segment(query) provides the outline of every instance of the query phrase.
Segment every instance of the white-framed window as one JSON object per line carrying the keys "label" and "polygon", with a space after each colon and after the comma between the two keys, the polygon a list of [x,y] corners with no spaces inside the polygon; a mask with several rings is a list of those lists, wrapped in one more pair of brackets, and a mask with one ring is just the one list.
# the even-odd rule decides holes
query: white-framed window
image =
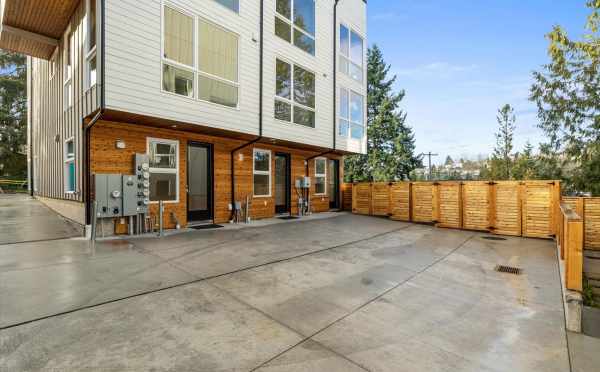
{"label": "white-framed window", "polygon": [[218,3],[224,6],[237,13],[239,13],[239,0],[214,0]]}
{"label": "white-framed window", "polygon": [[253,154],[253,193],[254,197],[271,197],[271,151],[269,150],[254,149]]}
{"label": "white-framed window", "polygon": [[74,138],[70,138],[64,141],[64,187],[65,193],[76,193],[76,174],[75,151],[75,147]]}
{"label": "white-framed window", "polygon": [[349,76],[355,80],[362,83],[363,79],[364,41],[363,37],[353,30],[343,24],[340,24],[339,41],[340,54],[339,63],[341,72]]}
{"label": "white-framed window", "polygon": [[315,0],[276,0],[275,27],[275,34],[282,39],[293,44],[297,47],[314,56],[315,54]]}
{"label": "white-framed window", "polygon": [[97,82],[97,0],[87,0],[87,8],[86,21],[87,27],[86,32],[87,36],[86,43],[86,72],[87,76],[86,80],[87,88],[93,87]]}
{"label": "white-framed window", "polygon": [[315,91],[315,74],[299,66],[283,61],[278,58],[276,61],[275,88],[274,113],[275,119],[293,123],[313,128],[315,127],[315,106],[316,102]]}
{"label": "white-framed window", "polygon": [[363,96],[345,88],[340,88],[339,103],[339,124],[338,131],[340,138],[350,138],[358,140],[362,140],[365,134],[364,103],[364,98]]}
{"label": "white-framed window", "polygon": [[163,60],[162,73],[162,91],[204,101],[232,108],[237,108],[239,103],[239,35],[232,32],[203,18],[194,16],[169,6],[165,5],[163,9],[163,31],[162,56]]}
{"label": "white-framed window", "polygon": [[315,195],[325,195],[326,193],[327,177],[326,173],[327,167],[327,158],[314,158],[315,164]]}
{"label": "white-framed window", "polygon": [[150,202],[157,202],[161,200],[166,202],[177,203],[179,200],[179,141],[154,138],[147,138],[147,150],[150,157]]}
{"label": "white-framed window", "polygon": [[74,40],[73,33],[69,32],[65,40],[64,55],[63,59],[64,71],[64,81],[63,85],[64,99],[64,109],[66,110],[73,105],[72,78],[73,55],[74,53]]}
{"label": "white-framed window", "polygon": [[49,80],[52,80],[54,77],[56,73],[56,66],[57,52],[57,48],[53,53],[49,62]]}

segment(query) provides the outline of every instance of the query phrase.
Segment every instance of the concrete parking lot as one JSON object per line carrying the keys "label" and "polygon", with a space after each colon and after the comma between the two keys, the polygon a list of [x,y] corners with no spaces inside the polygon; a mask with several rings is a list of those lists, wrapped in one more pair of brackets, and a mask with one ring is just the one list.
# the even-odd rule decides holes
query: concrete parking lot
{"label": "concrete parking lot", "polygon": [[[4,244],[0,245],[0,371],[431,371],[567,371],[571,369],[560,284],[553,241],[516,238],[486,240],[488,234],[442,229],[344,213],[325,218],[246,228],[188,232],[160,238],[144,238],[104,241],[92,244],[79,238]],[[493,269],[499,264],[517,266],[524,270],[521,275],[499,273]]]}

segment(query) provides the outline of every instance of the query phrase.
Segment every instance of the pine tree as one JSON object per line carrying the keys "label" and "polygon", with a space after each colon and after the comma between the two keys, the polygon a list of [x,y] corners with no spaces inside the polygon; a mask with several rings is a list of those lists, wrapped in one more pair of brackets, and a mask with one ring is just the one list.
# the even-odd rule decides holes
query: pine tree
{"label": "pine tree", "polygon": [[405,95],[405,91],[393,92],[393,86],[397,77],[388,77],[390,66],[384,62],[382,51],[375,45],[367,51],[368,63],[367,72],[368,78],[367,89],[368,93],[367,102],[367,133],[368,137],[367,146],[367,155],[357,155],[348,157],[345,161],[345,169],[346,181],[391,181],[407,179],[414,169],[420,166],[420,161],[414,154],[415,148],[413,131],[406,123],[406,114],[398,108]]}
{"label": "pine tree", "polygon": [[[454,162],[450,155],[449,154],[446,158],[444,165],[449,166],[455,165],[454,164]],[[462,164],[462,161],[461,162]]]}
{"label": "pine tree", "polygon": [[516,127],[515,123],[516,119],[513,108],[509,104],[505,104],[498,112],[497,120],[499,125],[499,130],[496,134],[496,148],[495,146],[491,162],[491,177],[495,179],[510,179],[513,162],[512,158],[513,144],[513,137]]}
{"label": "pine tree", "polygon": [[25,178],[27,173],[27,161],[24,149],[26,144],[27,116],[26,75],[26,58],[21,55],[0,50],[0,176],[20,178]]}
{"label": "pine tree", "polygon": [[515,154],[515,163],[513,169],[513,178],[517,180],[528,180],[536,178],[536,160],[533,153],[533,146],[528,140],[522,153]]}

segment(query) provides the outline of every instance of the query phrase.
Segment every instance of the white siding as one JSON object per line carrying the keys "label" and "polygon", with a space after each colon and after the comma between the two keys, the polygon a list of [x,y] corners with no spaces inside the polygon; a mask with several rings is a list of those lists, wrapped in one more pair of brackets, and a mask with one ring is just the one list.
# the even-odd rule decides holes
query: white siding
{"label": "white siding", "polygon": [[[260,5],[260,0],[240,1],[240,13],[236,14],[211,0],[170,0],[165,2],[192,14],[203,17],[240,35],[240,96],[239,109],[232,109],[184,97],[161,92],[161,12],[162,0],[146,0],[141,6],[138,0],[106,0],[106,108],[251,134],[258,134]],[[316,0],[316,55],[312,56],[291,44],[277,37],[274,32],[275,0],[264,0],[264,64],[263,101],[263,135],[267,137],[328,148],[332,148],[334,124],[333,111],[333,0]],[[275,62],[277,57],[297,64],[315,73],[316,83],[316,123],[315,129],[274,120],[275,72]],[[362,0],[340,0],[338,7],[338,18],[366,36],[366,6]],[[344,86],[366,94],[366,85],[355,84],[351,79],[342,77],[338,72],[339,81],[338,86]],[[350,146],[344,140],[337,143],[337,148],[360,152],[364,152],[364,143],[354,147]]]}
{"label": "white siding", "polygon": [[[265,10],[264,85],[264,105],[263,109],[264,121],[264,136],[329,148],[333,147],[333,47],[333,7],[334,1],[316,1],[315,8],[315,20],[316,52],[313,56],[275,35],[275,0],[265,0]],[[275,75],[275,63],[277,57],[290,61],[306,69],[315,73],[316,114],[315,123],[315,129],[291,123],[274,120]]]}
{"label": "white siding", "polygon": [[[363,83],[361,84],[345,74],[339,71],[339,63],[337,67],[338,69],[337,75],[338,103],[339,101],[339,88],[345,88],[361,94],[364,98],[364,113],[365,131],[366,125],[367,77],[366,71],[367,63],[366,55],[367,45],[367,6],[363,0],[341,0],[338,5],[337,14],[338,25],[337,32],[338,41],[336,45],[339,49],[339,30],[340,24],[344,24],[362,36],[364,40],[363,71]],[[366,135],[363,141],[341,138],[337,135],[336,148],[342,150],[359,153],[366,153]],[[339,119],[339,102],[337,108],[337,116]],[[339,57],[339,53],[335,55]],[[339,123],[337,121],[336,128]]]}
{"label": "white siding", "polygon": [[258,130],[259,46],[260,8],[252,2],[241,1],[239,15],[213,1],[203,0],[171,0],[165,2],[189,13],[206,19],[222,26],[239,35],[239,68],[240,96],[238,109],[230,108],[162,92],[161,87],[161,9],[163,2],[159,0],[106,0],[106,108],[128,112],[246,133],[256,134]]}

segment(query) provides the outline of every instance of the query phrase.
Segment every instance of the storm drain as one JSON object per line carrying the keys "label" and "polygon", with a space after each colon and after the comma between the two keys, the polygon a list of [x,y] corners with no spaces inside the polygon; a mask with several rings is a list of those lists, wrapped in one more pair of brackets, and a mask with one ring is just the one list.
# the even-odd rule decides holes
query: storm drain
{"label": "storm drain", "polygon": [[507,240],[506,238],[495,236],[485,236],[481,239],[496,241],[503,241]]}
{"label": "storm drain", "polygon": [[495,271],[503,273],[506,273],[515,275],[519,275],[521,274],[523,270],[522,269],[510,266],[501,265],[497,265],[495,268]]}

